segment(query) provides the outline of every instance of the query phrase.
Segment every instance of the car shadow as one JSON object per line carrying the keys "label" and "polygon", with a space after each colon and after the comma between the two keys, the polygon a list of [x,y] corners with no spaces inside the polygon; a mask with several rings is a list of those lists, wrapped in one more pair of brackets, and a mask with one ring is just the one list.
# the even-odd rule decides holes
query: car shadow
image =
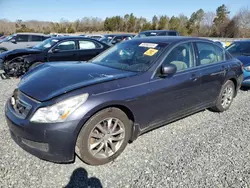
{"label": "car shadow", "polygon": [[88,173],[85,169],[80,167],[80,168],[75,169],[72,174],[69,182],[64,188],[103,188],[103,187],[100,180],[98,178],[94,177],[92,177],[88,178]]}

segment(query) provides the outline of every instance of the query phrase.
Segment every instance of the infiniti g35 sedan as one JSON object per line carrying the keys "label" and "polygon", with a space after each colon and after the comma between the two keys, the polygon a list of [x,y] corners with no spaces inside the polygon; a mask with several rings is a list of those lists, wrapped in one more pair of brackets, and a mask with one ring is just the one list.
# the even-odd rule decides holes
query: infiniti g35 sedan
{"label": "infiniti g35 sedan", "polygon": [[135,140],[141,134],[153,129],[207,108],[219,112],[223,112],[229,108],[240,87],[243,78],[243,74],[241,62],[233,57],[226,51],[213,42],[205,39],[182,37],[148,37],[123,42],[108,49],[88,62],[63,63],[49,63],[43,64],[33,69],[24,75],[13,94],[7,102],[5,112],[11,135],[17,144],[25,150],[40,158],[55,162],[72,162],[75,158],[75,154],[84,162],[91,165],[100,165],[112,161],[122,153],[128,142]]}

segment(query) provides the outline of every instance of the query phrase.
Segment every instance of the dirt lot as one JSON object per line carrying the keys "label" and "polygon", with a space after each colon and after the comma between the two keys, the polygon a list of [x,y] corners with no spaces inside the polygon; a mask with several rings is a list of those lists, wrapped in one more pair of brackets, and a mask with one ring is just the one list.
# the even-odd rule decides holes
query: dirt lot
{"label": "dirt lot", "polygon": [[145,134],[128,146],[118,159],[114,163],[97,167],[88,166],[77,159],[74,164],[55,164],[41,160],[27,153],[17,146],[11,138],[4,117],[4,104],[8,97],[16,86],[18,80],[0,80],[0,187],[23,187],[44,187],[48,188],[59,187],[116,187],[193,187],[250,187],[250,114],[250,107],[249,102],[250,96],[250,92],[246,91],[241,91],[235,100],[230,110],[221,114],[211,112],[207,110]]}

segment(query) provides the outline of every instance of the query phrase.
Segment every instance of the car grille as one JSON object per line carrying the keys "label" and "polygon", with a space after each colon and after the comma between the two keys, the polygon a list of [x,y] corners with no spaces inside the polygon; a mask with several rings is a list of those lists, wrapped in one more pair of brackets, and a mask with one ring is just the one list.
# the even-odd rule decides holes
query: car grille
{"label": "car grille", "polygon": [[15,90],[12,97],[11,96],[10,103],[16,115],[20,117],[21,118],[26,118],[28,114],[31,109],[31,105],[30,105],[25,102],[21,100],[20,101],[19,94],[18,90]]}

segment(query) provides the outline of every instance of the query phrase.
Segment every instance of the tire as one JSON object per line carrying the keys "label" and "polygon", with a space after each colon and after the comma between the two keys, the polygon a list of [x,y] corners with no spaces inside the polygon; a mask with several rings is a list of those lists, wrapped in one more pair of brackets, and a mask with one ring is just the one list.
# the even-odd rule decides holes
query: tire
{"label": "tire", "polygon": [[29,67],[29,71],[36,67],[37,66],[41,64],[40,62],[37,62],[33,64]]}
{"label": "tire", "polygon": [[[233,99],[235,96],[235,90],[236,86],[234,84],[231,80],[228,80],[223,86],[221,90],[220,94],[217,99],[214,107],[211,108],[212,111],[218,112],[222,112],[228,110],[232,103]],[[229,92],[229,88],[230,90],[232,92]],[[228,101],[226,102],[225,100],[226,100]],[[230,97],[230,101],[229,99]],[[225,103],[223,103],[224,101]],[[226,99],[225,98],[226,96]]]}
{"label": "tire", "polygon": [[[128,142],[131,135],[132,126],[131,122],[125,113],[121,110],[117,108],[109,108],[102,110],[91,117],[83,126],[78,136],[76,144],[76,153],[81,160],[86,163],[90,165],[102,165],[110,162],[117,158],[121,154],[125,148]],[[98,123],[106,132],[106,133],[102,134],[103,132],[97,127]],[[111,122],[111,128],[109,133],[107,126],[108,122]],[[116,134],[116,133],[124,131],[122,133]],[[111,139],[117,139],[115,142]],[[111,148],[110,142],[113,143]],[[116,127],[115,122],[118,122]],[[109,121],[111,117],[112,121]],[[90,135],[95,135],[94,137]],[[96,144],[100,142],[97,146]],[[113,128],[115,129],[113,132]],[[99,137],[95,137],[97,135]],[[98,149],[100,150],[98,153]],[[113,141],[108,140],[110,139]],[[113,150],[110,149],[113,148]]]}

